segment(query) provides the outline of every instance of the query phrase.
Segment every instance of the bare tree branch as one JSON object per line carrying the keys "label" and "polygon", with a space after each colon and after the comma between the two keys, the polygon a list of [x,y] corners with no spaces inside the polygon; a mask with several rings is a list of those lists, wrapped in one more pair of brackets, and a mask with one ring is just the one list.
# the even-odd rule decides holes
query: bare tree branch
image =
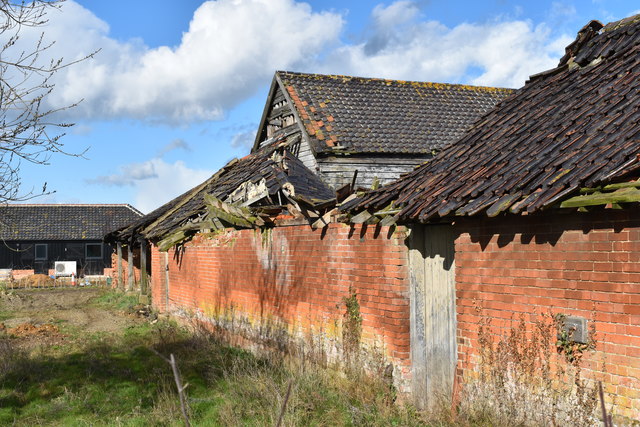
{"label": "bare tree branch", "polygon": [[6,40],[0,47],[0,203],[25,200],[44,194],[50,194],[44,185],[42,192],[29,191],[25,193],[21,191],[21,181],[20,168],[22,162],[44,165],[48,165],[52,155],[59,154],[83,158],[85,152],[71,153],[64,150],[60,139],[64,134],[63,129],[73,126],[73,123],[63,123],[55,120],[55,114],[75,107],[77,103],[57,108],[46,107],[45,101],[55,88],[51,78],[59,71],[94,56],[97,51],[75,61],[66,61],[62,58],[47,58],[48,52],[55,42],[45,42],[43,32],[34,45],[27,50],[20,50],[19,43],[21,31],[24,27],[39,27],[47,23],[47,12],[53,8],[59,8],[64,0],[36,0],[31,2],[0,0],[0,40]]}

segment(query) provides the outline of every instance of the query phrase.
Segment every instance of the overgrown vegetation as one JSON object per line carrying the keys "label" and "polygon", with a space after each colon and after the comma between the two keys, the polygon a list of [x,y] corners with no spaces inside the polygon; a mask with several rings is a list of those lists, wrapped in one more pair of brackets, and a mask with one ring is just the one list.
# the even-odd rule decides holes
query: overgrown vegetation
{"label": "overgrown vegetation", "polygon": [[534,321],[527,322],[524,317],[512,321],[512,326],[501,333],[496,333],[487,317],[481,316],[478,339],[480,348],[479,377],[465,385],[458,410],[458,420],[473,425],[531,426],[550,425],[591,426],[597,423],[596,412],[598,401],[597,383],[583,378],[581,364],[583,352],[595,349],[595,327],[593,322],[588,345],[573,342],[562,329],[562,316],[538,315]]}
{"label": "overgrown vegetation", "polygon": [[[293,384],[283,419],[284,426],[303,425],[423,425],[422,419],[411,407],[394,404],[387,383],[365,376],[349,376],[308,363],[300,363],[274,356],[257,357],[248,352],[225,345],[210,332],[198,327],[187,329],[165,320],[154,323],[136,321],[120,333],[87,334],[73,330],[62,344],[28,349],[22,347],[18,339],[3,336],[0,341],[0,425],[181,425],[182,421],[179,402],[171,370],[151,349],[165,355],[174,354],[178,362],[184,383],[190,384],[186,390],[193,425],[275,425],[289,382]],[[121,294],[106,293],[92,303],[126,313],[136,303],[135,299]]]}
{"label": "overgrown vegetation", "polygon": [[[226,344],[227,334],[212,325],[195,322],[187,329],[165,319],[150,322],[132,318],[128,326],[116,332],[87,333],[80,328],[61,325],[61,332],[68,336],[54,345],[25,347],[20,339],[0,334],[0,425],[183,425],[181,408],[171,368],[159,355],[175,355],[186,391],[189,415],[192,425],[221,425],[274,426],[285,407],[282,425],[433,426],[482,426],[593,425],[597,399],[595,385],[581,377],[582,354],[595,347],[593,322],[588,345],[578,345],[562,334],[559,316],[541,315],[535,320],[514,319],[511,326],[500,330],[492,326],[488,318],[481,316],[479,335],[480,354],[476,380],[465,382],[455,412],[446,404],[429,414],[419,413],[398,395],[382,371],[358,368],[362,318],[356,293],[352,290],[344,300],[343,343],[345,352],[352,355],[351,364],[345,363],[346,373],[339,373],[307,358],[284,357],[276,351],[257,356]],[[88,304],[132,316],[139,313],[136,297],[107,291]],[[13,314],[0,309],[1,318],[8,318]],[[32,291],[24,298],[37,298],[37,291]],[[289,383],[291,392],[284,406]]]}
{"label": "overgrown vegetation", "polygon": [[353,370],[359,362],[360,345],[362,330],[362,317],[360,313],[360,306],[357,297],[356,291],[350,287],[349,292],[349,297],[344,297],[345,310],[343,322],[343,349],[346,365],[349,369]]}

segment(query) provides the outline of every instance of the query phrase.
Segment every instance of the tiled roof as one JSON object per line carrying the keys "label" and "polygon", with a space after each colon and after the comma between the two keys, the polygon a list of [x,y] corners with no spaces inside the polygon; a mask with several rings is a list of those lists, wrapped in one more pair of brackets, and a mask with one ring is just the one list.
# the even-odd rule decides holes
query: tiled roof
{"label": "tiled roof", "polygon": [[393,200],[394,206],[401,209],[395,219],[424,222],[450,215],[472,215],[483,212],[493,216],[507,210],[512,213],[533,212],[554,205],[570,196],[576,195],[581,188],[598,186],[637,177],[640,167],[640,15],[605,26],[593,21],[581,30],[576,41],[567,48],[568,55],[562,59],[558,68],[536,75],[521,89],[484,117],[458,141],[447,148],[432,160],[399,180],[368,194],[345,208],[370,211],[386,208]]}
{"label": "tiled roof", "polygon": [[74,205],[52,204],[17,204],[0,206],[0,239],[5,241],[22,240],[101,240],[105,234],[123,226],[141,217],[142,213],[131,206],[126,204],[84,204]]}
{"label": "tiled roof", "polygon": [[[203,183],[141,218],[112,236],[117,240],[125,240],[142,235],[149,239],[158,239],[189,221],[197,218],[205,213],[207,209],[204,195],[210,195],[223,201],[246,182],[257,184],[264,180],[269,196],[275,196],[275,200],[268,202],[273,205],[286,204],[287,200],[278,200],[277,193],[286,186],[293,187],[296,199],[303,199],[313,203],[333,199],[336,194],[288,150],[289,146],[299,139],[299,135],[282,140],[278,140],[260,150],[240,159],[234,159]],[[264,199],[255,204],[249,204],[250,207],[264,203]]]}
{"label": "tiled roof", "polygon": [[312,147],[316,153],[330,152],[424,154],[439,150],[457,139],[481,116],[514,91],[508,89],[448,84],[403,81],[331,75],[306,74],[280,71],[275,75],[282,83],[293,103],[310,139]]}

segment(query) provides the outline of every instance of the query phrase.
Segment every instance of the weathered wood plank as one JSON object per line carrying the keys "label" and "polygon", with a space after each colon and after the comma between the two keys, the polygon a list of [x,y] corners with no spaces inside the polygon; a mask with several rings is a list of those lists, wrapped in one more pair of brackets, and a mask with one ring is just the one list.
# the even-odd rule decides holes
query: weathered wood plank
{"label": "weathered wood plank", "polygon": [[411,233],[409,237],[410,295],[410,344],[412,368],[412,391],[416,406],[420,409],[425,409],[427,400],[427,372],[425,326],[424,309],[425,299],[424,291],[425,273],[425,267],[423,254],[424,236],[424,226],[411,227]]}
{"label": "weathered wood plank", "polygon": [[351,218],[350,222],[354,224],[359,224],[364,223],[374,216],[373,215],[367,211],[364,211],[360,213]]}
{"label": "weathered wood plank", "polygon": [[119,240],[116,244],[117,260],[117,288],[124,290],[125,286],[124,284],[122,264],[122,244]]}
{"label": "weathered wood plank", "polygon": [[140,239],[140,270],[141,274],[140,279],[140,291],[142,295],[148,295],[148,283],[147,264],[148,248],[146,239]]}
{"label": "weathered wood plank", "polygon": [[158,242],[158,249],[163,252],[166,251],[175,245],[183,241],[188,237],[185,231],[180,230],[173,233],[166,237],[162,240]]}
{"label": "weathered wood plank", "polygon": [[353,177],[354,170],[358,170],[357,186],[367,188],[371,187],[376,177],[382,185],[386,184],[411,171],[417,166],[424,163],[425,159],[408,158],[404,157],[394,158],[362,157],[350,157],[338,158],[334,157],[318,159],[318,165],[320,173],[330,186],[337,188],[343,185],[350,183]]}
{"label": "weathered wood plank", "polygon": [[450,399],[457,360],[455,285],[454,236],[452,227],[448,225],[413,226],[410,238],[410,248],[409,255],[411,276],[410,280],[412,301],[411,336],[412,362],[416,392],[416,404],[423,408],[431,409],[440,402]]}
{"label": "weathered wood plank", "polygon": [[627,187],[608,193],[596,193],[576,196],[561,202],[560,207],[565,208],[581,207],[601,205],[620,203],[628,203],[640,201],[640,190],[634,187]]}

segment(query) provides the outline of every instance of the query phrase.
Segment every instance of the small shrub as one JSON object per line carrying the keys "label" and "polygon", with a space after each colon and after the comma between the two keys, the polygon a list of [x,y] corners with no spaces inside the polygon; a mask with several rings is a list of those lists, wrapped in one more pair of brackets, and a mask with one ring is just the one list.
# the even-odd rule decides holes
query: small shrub
{"label": "small shrub", "polygon": [[352,369],[358,365],[362,330],[362,317],[360,313],[360,307],[355,290],[349,287],[349,297],[344,297],[345,310],[342,328],[343,342],[343,350],[346,364],[349,369]]}

